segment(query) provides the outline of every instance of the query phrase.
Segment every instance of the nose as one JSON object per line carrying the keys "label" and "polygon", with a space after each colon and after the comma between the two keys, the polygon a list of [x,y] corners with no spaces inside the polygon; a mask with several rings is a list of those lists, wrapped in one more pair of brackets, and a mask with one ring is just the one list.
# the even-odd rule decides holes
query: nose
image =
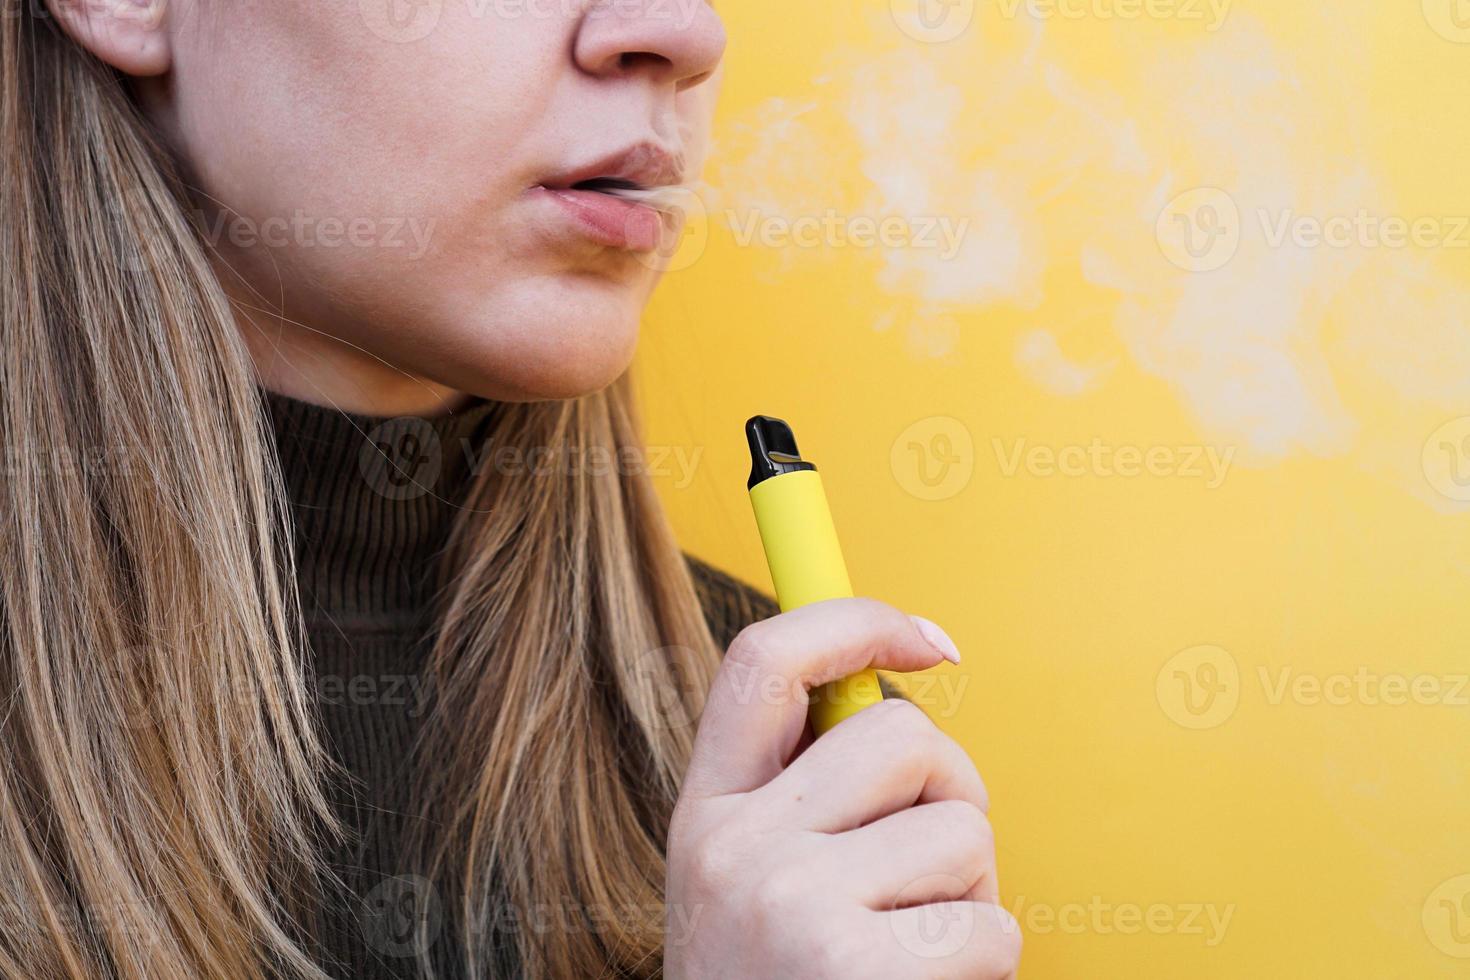
{"label": "nose", "polygon": [[572,54],[580,70],[601,77],[647,75],[662,83],[673,83],[677,89],[689,88],[708,77],[717,68],[725,50],[726,36],[723,22],[706,0],[597,0],[581,21]]}

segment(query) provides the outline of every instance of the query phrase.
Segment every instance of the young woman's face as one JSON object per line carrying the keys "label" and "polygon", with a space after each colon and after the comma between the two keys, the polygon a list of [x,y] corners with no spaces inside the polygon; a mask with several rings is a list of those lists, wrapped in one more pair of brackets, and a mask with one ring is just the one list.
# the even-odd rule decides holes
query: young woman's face
{"label": "young woman's face", "polygon": [[205,207],[206,234],[221,256],[227,288],[252,311],[256,360],[288,389],[325,370],[354,375],[362,386],[406,377],[418,385],[508,399],[567,397],[598,389],[617,377],[630,362],[641,312],[679,221],[574,184],[601,176],[653,187],[693,180],[706,146],[716,71],[725,45],[722,23],[705,0],[192,0],[167,7],[170,60],[168,73],[141,81],[141,101],[184,163]]}

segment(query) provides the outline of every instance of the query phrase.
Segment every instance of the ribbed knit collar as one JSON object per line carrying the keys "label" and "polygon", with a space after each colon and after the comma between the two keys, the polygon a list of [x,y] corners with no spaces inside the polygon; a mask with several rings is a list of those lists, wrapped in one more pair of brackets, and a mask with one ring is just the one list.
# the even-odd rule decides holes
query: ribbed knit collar
{"label": "ribbed knit collar", "polygon": [[326,616],[343,629],[400,628],[427,616],[437,586],[439,559],[484,451],[477,437],[495,405],[482,401],[453,414],[432,418],[363,416],[265,393],[295,525],[297,576],[302,605],[309,622]]}

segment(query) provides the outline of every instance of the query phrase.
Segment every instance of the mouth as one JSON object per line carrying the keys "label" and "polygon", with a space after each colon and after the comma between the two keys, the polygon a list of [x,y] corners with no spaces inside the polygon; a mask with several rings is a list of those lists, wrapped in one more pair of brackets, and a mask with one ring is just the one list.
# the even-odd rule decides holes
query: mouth
{"label": "mouth", "polygon": [[530,189],[557,203],[576,231],[602,245],[631,251],[650,252],[659,248],[676,223],[679,215],[678,203],[688,191],[682,185],[683,160],[656,144],[643,143],[592,164],[551,177]]}
{"label": "mouth", "polygon": [[569,189],[608,193],[618,197],[621,192],[631,191],[638,192],[646,189],[636,181],[618,177],[601,176],[579,181],[572,184]]}
{"label": "mouth", "polygon": [[660,212],[673,215],[682,215],[688,209],[688,196],[693,192],[686,185],[676,184],[646,187],[636,182],[618,178],[594,178],[573,184],[569,189],[604,194],[620,200],[639,204]]}
{"label": "mouth", "polygon": [[608,190],[573,186],[559,188],[542,185],[532,190],[558,206],[571,231],[600,245],[633,252],[653,252],[665,241],[665,215],[652,207],[617,195]]}
{"label": "mouth", "polygon": [[645,141],[586,164],[553,175],[541,184],[547,188],[587,190],[599,193],[614,193],[622,191],[640,191],[683,183],[685,164],[682,155],[655,142]]}

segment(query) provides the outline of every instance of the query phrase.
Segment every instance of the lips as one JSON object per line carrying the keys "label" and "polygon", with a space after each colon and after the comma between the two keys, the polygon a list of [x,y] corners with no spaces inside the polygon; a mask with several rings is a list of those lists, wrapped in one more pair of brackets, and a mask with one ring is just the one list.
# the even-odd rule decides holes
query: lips
{"label": "lips", "polygon": [[548,177],[540,185],[550,189],[568,189],[597,182],[616,182],[628,187],[647,188],[681,183],[684,175],[684,162],[680,156],[657,143],[642,142],[608,156]]}
{"label": "lips", "polygon": [[531,190],[555,203],[578,231],[593,241],[609,247],[640,252],[655,251],[663,242],[666,229],[666,216],[645,203],[617,196],[620,191],[641,191],[680,183],[683,175],[683,160],[656,143],[644,142],[612,155],[549,177]]}
{"label": "lips", "polygon": [[556,203],[586,237],[604,246],[638,252],[649,252],[658,249],[663,240],[665,216],[647,205],[618,198],[602,191],[570,188],[560,189],[542,187],[537,189]]}

